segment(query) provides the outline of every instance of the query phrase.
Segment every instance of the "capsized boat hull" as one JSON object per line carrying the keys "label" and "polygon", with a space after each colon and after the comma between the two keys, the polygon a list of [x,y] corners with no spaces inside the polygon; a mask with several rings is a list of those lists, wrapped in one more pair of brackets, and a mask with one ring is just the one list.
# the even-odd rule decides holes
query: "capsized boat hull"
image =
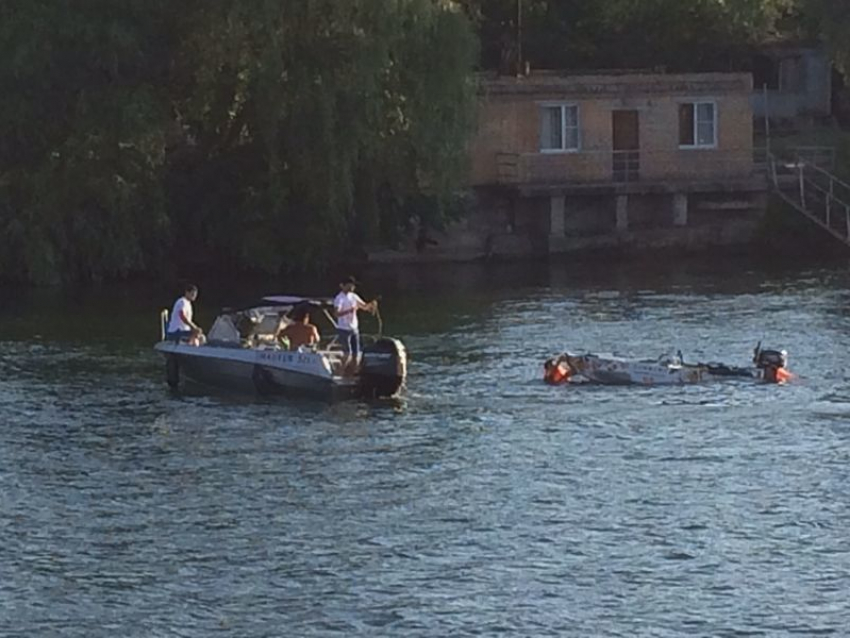
{"label": "capsized boat hull", "polygon": [[789,379],[791,374],[779,365],[732,366],[716,363],[683,363],[680,358],[664,356],[656,360],[638,360],[612,355],[578,354],[565,353],[544,363],[544,379],[551,384],[585,382],[608,385],[686,385],[736,377],[776,383]]}
{"label": "capsized boat hull", "polygon": [[569,365],[575,372],[591,382],[612,385],[678,385],[703,382],[708,378],[707,371],[701,366],[685,366],[672,364],[667,362],[635,361],[614,357],[608,358],[595,355],[582,355],[578,356],[570,356]]}

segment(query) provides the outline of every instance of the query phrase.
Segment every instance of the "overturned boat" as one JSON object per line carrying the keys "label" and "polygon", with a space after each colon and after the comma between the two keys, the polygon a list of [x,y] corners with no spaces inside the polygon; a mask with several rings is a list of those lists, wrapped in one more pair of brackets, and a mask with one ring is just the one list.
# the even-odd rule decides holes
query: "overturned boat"
{"label": "overturned boat", "polygon": [[675,355],[663,355],[656,359],[634,359],[613,355],[579,354],[563,353],[544,362],[544,381],[554,385],[565,383],[591,383],[611,385],[674,385],[693,384],[720,379],[743,378],[772,383],[784,383],[794,377],[787,369],[787,351],[761,349],[761,343],[755,347],[751,365],[737,366],[720,363],[685,363],[680,352]]}
{"label": "overturned boat", "polygon": [[354,370],[346,366],[346,356],[336,338],[322,339],[316,346],[302,346],[292,351],[278,336],[299,312],[311,311],[313,315],[324,315],[335,328],[335,323],[330,313],[333,307],[331,299],[290,296],[263,297],[261,304],[240,310],[226,309],[217,317],[203,345],[192,345],[184,340],[172,340],[165,337],[169,311],[163,310],[160,317],[161,339],[153,348],[164,356],[166,365],[166,382],[175,390],[187,381],[225,389],[269,395],[305,396],[333,400],[352,398],[390,397],[399,393],[404,386],[407,374],[407,353],[401,340],[381,336],[371,339],[364,337],[360,365]]}

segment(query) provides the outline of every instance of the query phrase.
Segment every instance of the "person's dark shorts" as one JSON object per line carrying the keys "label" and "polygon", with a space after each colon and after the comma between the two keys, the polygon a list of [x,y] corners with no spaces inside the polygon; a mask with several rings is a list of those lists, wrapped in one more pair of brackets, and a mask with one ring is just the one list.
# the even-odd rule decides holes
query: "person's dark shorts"
{"label": "person's dark shorts", "polygon": [[191,330],[178,330],[166,334],[166,340],[171,341],[180,341],[189,340],[193,334]]}
{"label": "person's dark shorts", "polygon": [[343,350],[347,354],[352,354],[355,358],[360,354],[360,345],[359,332],[351,330],[337,329],[338,339]]}

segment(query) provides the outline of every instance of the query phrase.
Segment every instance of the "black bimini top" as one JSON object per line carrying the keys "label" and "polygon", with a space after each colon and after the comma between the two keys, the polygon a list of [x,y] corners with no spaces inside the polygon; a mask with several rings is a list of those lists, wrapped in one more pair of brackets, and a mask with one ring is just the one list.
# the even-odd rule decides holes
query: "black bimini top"
{"label": "black bimini top", "polygon": [[270,313],[288,314],[296,310],[333,310],[333,302],[332,298],[309,297],[290,295],[273,295],[262,297],[260,301],[247,306],[239,307],[226,307],[222,309],[222,314],[237,314],[255,311]]}
{"label": "black bimini top", "polygon": [[330,298],[312,297],[308,297],[289,295],[264,296],[262,301],[266,302],[266,305],[289,307],[293,308],[298,307],[325,308],[329,309],[333,308],[333,300]]}

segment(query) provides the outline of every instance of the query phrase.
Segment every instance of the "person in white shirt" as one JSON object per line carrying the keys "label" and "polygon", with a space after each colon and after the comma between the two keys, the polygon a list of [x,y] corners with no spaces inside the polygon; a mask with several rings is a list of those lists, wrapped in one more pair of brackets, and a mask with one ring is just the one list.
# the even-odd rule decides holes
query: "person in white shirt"
{"label": "person in white shirt", "polygon": [[192,345],[200,345],[203,341],[203,331],[193,320],[193,311],[192,302],[196,300],[198,293],[198,288],[194,285],[188,285],[185,289],[184,294],[176,300],[170,316],[166,338],[177,341],[186,340]]}
{"label": "person in white shirt", "polygon": [[340,291],[334,299],[334,308],[337,320],[337,330],[339,341],[346,355],[344,369],[348,369],[353,362],[357,363],[360,352],[359,326],[357,312],[363,310],[374,313],[377,307],[377,302],[373,301],[366,303],[360,296],[355,293],[356,281],[354,277],[347,277],[340,285]]}

